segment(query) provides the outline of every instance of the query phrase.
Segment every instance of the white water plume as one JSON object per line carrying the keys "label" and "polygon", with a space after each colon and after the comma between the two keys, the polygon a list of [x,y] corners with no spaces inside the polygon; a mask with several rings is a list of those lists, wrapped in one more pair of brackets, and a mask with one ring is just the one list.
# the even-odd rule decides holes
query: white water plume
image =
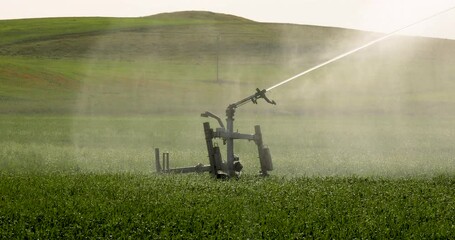
{"label": "white water plume", "polygon": [[417,21],[389,33],[384,36],[367,43],[356,48],[346,52],[326,61],[319,64],[296,75],[285,80],[266,89],[266,91],[271,91],[271,90],[289,82],[300,77],[320,68],[339,60],[344,58],[366,48],[383,41],[395,35],[404,30],[414,26],[428,20],[438,16],[455,9],[455,6],[450,8],[432,15],[423,19]]}
{"label": "white water plume", "polygon": [[[281,90],[269,95],[278,101],[277,111],[296,116],[291,118],[278,118],[274,125],[269,125],[269,142],[275,159],[287,159],[277,163],[296,175],[377,175],[381,176],[428,175],[453,171],[454,158],[449,142],[453,141],[455,134],[452,121],[454,114],[453,82],[454,70],[449,67],[453,64],[454,42],[445,40],[398,36],[377,44],[342,61],[337,61],[323,69],[313,72],[306,81],[294,82],[293,87]],[[319,48],[320,55],[328,55],[357,42],[365,42],[365,37],[360,35],[359,39],[349,38],[350,34],[346,36],[330,35],[340,46],[333,45],[329,48]],[[293,69],[302,61],[298,55],[294,55],[295,59],[289,59],[289,69]],[[280,149],[272,149],[274,145],[281,145]],[[283,32],[283,37],[288,39],[289,35]],[[309,52],[306,57],[311,56]]]}

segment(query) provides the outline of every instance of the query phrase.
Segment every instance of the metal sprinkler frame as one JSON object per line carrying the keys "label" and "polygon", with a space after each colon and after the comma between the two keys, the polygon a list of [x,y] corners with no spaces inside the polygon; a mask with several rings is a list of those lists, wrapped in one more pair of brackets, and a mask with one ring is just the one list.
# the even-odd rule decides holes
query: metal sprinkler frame
{"label": "metal sprinkler frame", "polygon": [[[261,168],[259,174],[262,176],[269,176],[268,172],[273,170],[272,160],[269,148],[264,145],[261,128],[258,124],[254,126],[255,134],[247,134],[234,132],[234,116],[237,108],[251,101],[257,105],[257,100],[261,98],[271,104],[276,105],[275,101],[269,99],[265,94],[267,90],[262,90],[256,89],[256,93],[228,106],[226,110],[226,128],[219,116],[207,111],[201,114],[201,117],[211,118],[216,119],[220,126],[214,130],[210,126],[210,122],[204,122],[203,125],[208,155],[210,165],[204,165],[200,163],[193,167],[169,168],[169,153],[163,153],[162,161],[163,165],[162,167],[159,148],[155,148],[155,159],[156,171],[160,173],[179,173],[202,172],[208,172],[213,176],[220,179],[235,177],[239,176],[244,166],[240,163],[239,157],[234,154],[234,140],[238,139],[242,139],[250,141],[254,141],[257,146],[259,159]],[[223,162],[219,146],[212,141],[217,138],[221,138],[226,146],[226,162]]]}
{"label": "metal sprinkler frame", "polygon": [[[173,168],[169,168],[169,153],[163,153],[163,167],[161,167],[159,149],[155,148],[156,167],[156,171],[162,173],[210,172],[215,178],[228,178],[238,176],[243,167],[238,158],[234,153],[234,139],[244,139],[255,142],[257,146],[261,168],[260,175],[264,176],[268,176],[268,172],[273,170],[272,160],[269,149],[263,143],[261,129],[259,125],[255,125],[255,134],[244,134],[233,131],[234,127],[234,117],[236,109],[250,101],[256,104],[258,99],[262,98],[269,103],[275,105],[275,101],[268,99],[265,93],[325,66],[355,53],[387,39],[395,35],[404,30],[448,12],[454,10],[455,6],[436,13],[393,31],[386,35],[328,60],[263,90],[256,89],[256,93],[239,101],[229,105],[226,110],[226,128],[220,118],[213,113],[207,112],[201,114],[202,117],[210,117],[216,119],[221,127],[214,131],[210,126],[209,122],[203,122],[204,130],[208,154],[210,165],[199,164],[193,167]],[[223,163],[219,147],[212,141],[217,138],[221,138],[227,146],[227,161]],[[217,81],[218,79],[218,56],[217,54]],[[219,42],[219,35],[217,41],[217,50]]]}

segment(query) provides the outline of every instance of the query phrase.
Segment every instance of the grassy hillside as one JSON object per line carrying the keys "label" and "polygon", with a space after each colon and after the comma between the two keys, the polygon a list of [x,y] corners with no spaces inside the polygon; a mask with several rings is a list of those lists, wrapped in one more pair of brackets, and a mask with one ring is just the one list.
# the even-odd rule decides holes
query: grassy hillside
{"label": "grassy hillside", "polygon": [[[259,23],[233,16],[204,12],[179,12],[136,18],[63,18],[12,20],[0,20],[0,113],[138,114],[147,114],[187,112],[197,112],[216,109],[221,111],[228,104],[250,94],[256,87],[265,88],[345,51],[376,38],[381,35],[351,30],[323,27]],[[455,108],[454,77],[455,45],[454,41],[411,37],[396,37],[316,72],[270,93],[281,105],[271,110],[275,113],[359,113],[453,114]],[[270,106],[261,106],[250,109],[260,111],[270,111]],[[219,70],[217,78],[217,55]]]}

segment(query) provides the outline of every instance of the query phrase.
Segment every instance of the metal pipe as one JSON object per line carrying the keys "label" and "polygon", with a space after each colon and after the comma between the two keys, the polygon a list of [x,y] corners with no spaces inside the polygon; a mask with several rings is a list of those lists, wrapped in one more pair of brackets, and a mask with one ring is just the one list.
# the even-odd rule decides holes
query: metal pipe
{"label": "metal pipe", "polygon": [[230,177],[234,175],[234,140],[232,137],[233,131],[233,127],[235,108],[233,107],[228,107],[226,111],[226,115],[227,117],[226,121],[227,125],[227,136],[226,140],[227,152],[227,173]]}
{"label": "metal pipe", "polygon": [[162,155],[162,163],[164,172],[166,169],[167,171],[166,165],[166,161],[165,154],[167,154],[163,152]]}
{"label": "metal pipe", "polygon": [[223,123],[220,118],[216,115],[208,111],[207,111],[203,113],[202,112],[201,117],[208,117],[206,118],[210,117],[213,118],[217,120],[221,128],[225,128],[224,124]]}
{"label": "metal pipe", "polygon": [[168,172],[170,168],[169,159],[169,153],[167,153],[169,152],[165,153],[166,161],[166,169]]}
{"label": "metal pipe", "polygon": [[155,148],[155,164],[156,170],[157,172],[161,172],[162,170],[160,163],[160,155],[159,148]]}
{"label": "metal pipe", "polygon": [[194,173],[194,172],[198,173],[203,172],[207,172],[211,171],[211,166],[205,166],[201,164],[193,167],[185,167],[168,169],[168,173]]}

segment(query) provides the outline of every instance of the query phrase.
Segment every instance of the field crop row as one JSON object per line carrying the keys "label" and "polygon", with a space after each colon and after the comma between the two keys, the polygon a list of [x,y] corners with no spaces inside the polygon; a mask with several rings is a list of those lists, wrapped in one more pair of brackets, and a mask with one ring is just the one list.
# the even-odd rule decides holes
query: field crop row
{"label": "field crop row", "polygon": [[[276,116],[264,118],[250,115],[242,116],[240,112],[235,127],[242,133],[254,133],[253,125],[261,124],[265,142],[270,148],[275,167],[273,174],[281,176],[387,176],[392,177],[415,176],[430,177],[454,173],[454,150],[452,144],[455,133],[452,119],[441,118],[437,119],[412,117],[377,116],[368,118],[353,116]],[[171,167],[193,166],[199,163],[209,164],[207,156],[202,126],[203,119],[198,116],[138,116],[134,117],[94,116],[19,116],[5,115],[0,117],[0,171],[13,173],[28,172],[47,172],[117,173],[121,172],[140,173],[149,173],[154,171],[154,147],[160,147],[162,152],[170,152]],[[259,163],[254,143],[237,141],[235,147],[247,174],[256,174],[259,170]],[[224,158],[225,150],[221,140],[217,142],[222,148]],[[212,127],[216,127],[216,123],[212,121]]]}
{"label": "field crop row", "polygon": [[342,239],[365,238],[395,239],[412,238],[418,239],[431,238],[447,239],[455,235],[455,179],[451,177],[439,177],[431,179],[401,179],[395,180],[345,177],[327,178],[306,178],[284,179],[273,177],[267,179],[245,175],[240,180],[220,181],[213,180],[207,175],[152,175],[130,174],[84,174],[16,175],[2,174],[0,178],[0,238],[63,238],[67,237],[138,238],[149,238],[196,239],[218,237],[234,239],[259,238],[333,238]]}

